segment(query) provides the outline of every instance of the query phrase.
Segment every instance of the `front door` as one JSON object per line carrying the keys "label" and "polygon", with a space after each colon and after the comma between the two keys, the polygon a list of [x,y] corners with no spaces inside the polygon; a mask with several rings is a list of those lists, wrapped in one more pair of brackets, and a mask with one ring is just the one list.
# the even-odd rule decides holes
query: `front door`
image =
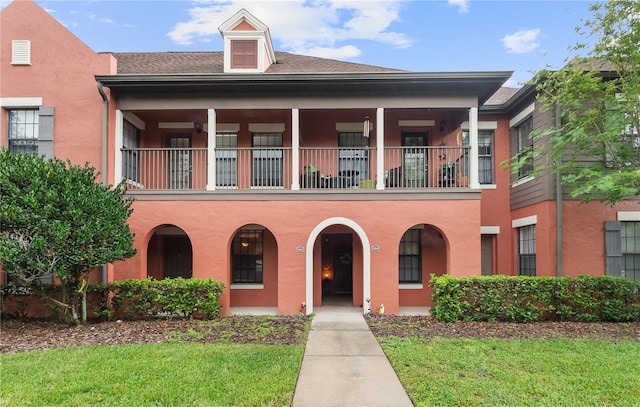
{"label": "front door", "polygon": [[[353,290],[353,253],[352,242],[347,243],[340,243],[334,246],[333,255],[334,281],[334,293],[338,295],[341,294],[352,294]],[[350,234],[349,237],[351,239]]]}
{"label": "front door", "polygon": [[427,132],[402,132],[403,160],[403,173],[404,187],[411,188],[418,188],[425,187],[426,185],[428,162],[427,151]]}
{"label": "front door", "polygon": [[191,135],[173,135],[168,137],[167,141],[168,153],[168,169],[169,189],[191,189]]}
{"label": "front door", "polygon": [[186,236],[164,236],[164,269],[163,278],[176,278],[178,277],[187,278],[192,278],[192,247],[189,238]]}

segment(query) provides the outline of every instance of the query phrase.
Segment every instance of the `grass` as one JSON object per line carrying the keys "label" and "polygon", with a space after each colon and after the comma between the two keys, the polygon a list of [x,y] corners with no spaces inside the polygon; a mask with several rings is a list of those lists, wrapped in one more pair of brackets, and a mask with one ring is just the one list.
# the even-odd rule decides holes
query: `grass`
{"label": "grass", "polygon": [[5,406],[250,406],[290,406],[304,350],[304,345],[273,346],[269,345],[206,344],[174,342],[166,344],[106,346],[95,346],[0,355],[2,383],[0,390],[0,405]]}
{"label": "grass", "polygon": [[627,341],[617,342],[565,339],[539,340],[455,339],[434,338],[430,339],[389,337],[378,339],[415,406],[640,406],[640,342]]}

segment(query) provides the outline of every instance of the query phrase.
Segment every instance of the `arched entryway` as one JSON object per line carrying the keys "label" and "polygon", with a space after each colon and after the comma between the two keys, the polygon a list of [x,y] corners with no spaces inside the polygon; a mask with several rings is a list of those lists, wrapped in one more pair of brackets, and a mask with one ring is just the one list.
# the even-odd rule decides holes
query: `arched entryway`
{"label": "arched entryway", "polygon": [[163,225],[156,228],[148,244],[147,255],[147,276],[157,279],[172,278],[182,277],[183,278],[191,278],[193,275],[193,255],[191,242],[184,230],[174,225]]}
{"label": "arched entryway", "polygon": [[360,225],[350,219],[337,217],[325,220],[315,227],[308,238],[306,249],[306,297],[307,313],[313,312],[314,305],[320,305],[329,304],[335,301],[349,301],[354,306],[362,306],[364,313],[369,309],[365,306],[370,296],[370,254],[368,237]]}

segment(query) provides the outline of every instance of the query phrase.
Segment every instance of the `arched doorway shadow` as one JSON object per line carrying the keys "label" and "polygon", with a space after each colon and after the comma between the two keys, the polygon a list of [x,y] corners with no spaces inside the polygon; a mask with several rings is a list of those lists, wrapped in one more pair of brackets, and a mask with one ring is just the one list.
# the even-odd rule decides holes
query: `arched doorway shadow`
{"label": "arched doorway shadow", "polygon": [[191,278],[193,275],[193,253],[190,239],[184,230],[174,225],[162,225],[156,228],[148,243],[147,252],[147,276],[157,279],[172,278],[182,277],[183,278]]}

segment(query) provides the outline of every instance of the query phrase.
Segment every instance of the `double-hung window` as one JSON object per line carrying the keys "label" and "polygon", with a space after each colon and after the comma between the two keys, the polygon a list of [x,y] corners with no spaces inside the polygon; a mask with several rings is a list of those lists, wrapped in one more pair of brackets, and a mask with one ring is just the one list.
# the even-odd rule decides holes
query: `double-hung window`
{"label": "double-hung window", "polygon": [[[494,136],[494,132],[490,130],[480,130],[478,133],[478,178],[480,184],[494,184],[493,173],[493,166]],[[468,147],[469,145],[469,135],[468,131],[463,131],[462,138],[463,146]],[[465,159],[465,165],[468,165],[468,159]]]}
{"label": "double-hung window", "polygon": [[536,276],[536,225],[527,225],[529,226],[524,226],[517,229],[518,233],[518,274],[522,276]]}
{"label": "double-hung window", "polygon": [[[525,157],[532,153],[533,147],[533,139],[531,135],[533,128],[533,118],[531,116],[516,127],[517,157]],[[533,158],[531,157],[518,169],[518,179],[527,178],[533,171]]]}
{"label": "double-hung window", "polygon": [[625,221],[621,223],[620,235],[621,240],[622,264],[624,275],[628,279],[640,281],[640,221]]}
{"label": "double-hung window", "polygon": [[253,133],[252,137],[253,153],[253,177],[252,186],[268,188],[279,187],[283,187],[283,138],[282,133]]}
{"label": "double-hung window", "polygon": [[216,136],[216,186],[224,188],[233,188],[237,187],[237,158],[238,154],[237,145],[237,135],[234,131],[233,133],[218,133]]}
{"label": "double-hung window", "polygon": [[8,111],[8,143],[9,151],[13,153],[33,153],[38,154],[39,118],[39,109],[12,109]]}
{"label": "double-hung window", "polygon": [[140,130],[127,120],[123,120],[123,153],[122,157],[123,171],[123,177],[128,181],[138,183],[140,182],[140,153],[139,149],[140,145]]}
{"label": "double-hung window", "polygon": [[232,283],[247,284],[263,284],[263,229],[242,229],[237,233],[232,242]]}
{"label": "double-hung window", "polygon": [[414,284],[422,282],[421,251],[421,229],[409,229],[404,234],[400,242],[399,253],[399,284]]}

